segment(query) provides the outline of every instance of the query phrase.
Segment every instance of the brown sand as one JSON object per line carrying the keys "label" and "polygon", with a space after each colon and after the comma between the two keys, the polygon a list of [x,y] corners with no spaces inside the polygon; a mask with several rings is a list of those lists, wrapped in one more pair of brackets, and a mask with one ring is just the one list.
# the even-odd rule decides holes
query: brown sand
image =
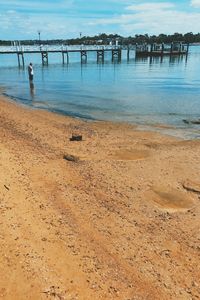
{"label": "brown sand", "polygon": [[[125,300],[142,299],[200,299],[200,228],[199,224],[200,208],[200,141],[183,141],[156,133],[138,131],[134,126],[101,122],[86,122],[61,116],[47,112],[28,109],[17,105],[1,97],[0,104],[0,257],[0,299],[119,299]],[[71,133],[83,134],[83,142],[70,142]],[[72,162],[62,159],[65,154],[74,155],[79,158],[78,162]]]}

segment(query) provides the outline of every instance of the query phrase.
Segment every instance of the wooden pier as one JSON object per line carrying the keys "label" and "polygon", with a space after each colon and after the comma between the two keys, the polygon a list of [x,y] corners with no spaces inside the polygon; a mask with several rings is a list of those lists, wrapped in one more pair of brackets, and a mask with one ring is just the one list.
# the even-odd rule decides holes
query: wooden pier
{"label": "wooden pier", "polygon": [[175,43],[167,44],[163,44],[165,43],[158,44],[154,43],[150,45],[146,44],[144,44],[140,45],[136,44],[136,56],[141,56],[145,57],[152,56],[162,56],[169,55],[167,56],[178,55],[187,55],[189,51],[189,44],[185,44],[181,42],[173,42]]}
{"label": "wooden pier", "polygon": [[63,64],[67,63],[68,65],[70,58],[70,54],[75,53],[79,53],[81,63],[86,63],[88,59],[88,56],[90,52],[96,53],[96,59],[97,63],[104,63],[106,53],[110,53],[111,58],[113,62],[115,61],[120,62],[122,58],[122,51],[126,51],[127,55],[127,61],[129,61],[131,52],[134,52],[134,57],[149,57],[160,56],[162,57],[166,55],[172,56],[175,55],[187,55],[189,50],[189,44],[185,44],[180,42],[176,42],[178,43],[164,44],[165,43],[157,44],[155,43],[150,45],[146,44],[139,45],[119,46],[77,46],[73,47],[61,46],[54,46],[54,47],[38,45],[36,46],[24,46],[18,45],[15,47],[13,46],[5,48],[0,47],[0,55],[7,54],[12,54],[17,56],[18,67],[25,67],[25,56],[28,54],[39,54],[41,57],[41,62],[44,66],[49,64],[49,54],[56,53],[61,54],[61,59]]}
{"label": "wooden pier", "polygon": [[82,47],[75,49],[69,49],[62,47],[60,49],[56,49],[54,50],[50,48],[40,47],[36,47],[39,49],[26,49],[25,47],[21,46],[16,49],[13,49],[5,51],[1,51],[1,48],[0,50],[0,54],[10,54],[17,55],[18,66],[20,67],[24,67],[25,65],[25,55],[28,54],[39,54],[41,55],[41,59],[42,65],[48,65],[49,63],[49,54],[54,53],[62,54],[61,55],[62,63],[65,64],[65,63],[69,63],[70,54],[73,53],[79,53],[80,55],[80,59],[81,63],[85,63],[87,62],[88,54],[91,52],[96,53],[96,58],[97,62],[104,62],[105,54],[106,53],[111,53],[112,61],[121,61],[122,55],[122,48],[118,46],[118,47],[114,46],[110,47],[98,47],[94,48],[88,47]]}

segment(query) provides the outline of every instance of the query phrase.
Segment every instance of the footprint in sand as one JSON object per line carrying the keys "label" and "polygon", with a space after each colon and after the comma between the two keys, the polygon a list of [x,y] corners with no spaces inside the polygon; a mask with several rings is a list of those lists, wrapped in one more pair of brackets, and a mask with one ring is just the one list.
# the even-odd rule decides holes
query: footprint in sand
{"label": "footprint in sand", "polygon": [[152,187],[152,188],[148,193],[148,201],[152,202],[157,206],[165,210],[170,211],[178,211],[191,209],[195,204],[194,201],[191,197],[191,196],[184,193],[180,191],[178,191],[174,189],[170,189],[169,187],[158,186],[156,187]]}
{"label": "footprint in sand", "polygon": [[144,150],[131,150],[123,149],[115,152],[111,157],[112,159],[117,160],[141,160],[147,158],[149,156],[149,152]]}
{"label": "footprint in sand", "polygon": [[200,184],[199,182],[195,182],[188,179],[187,181],[186,179],[185,183],[184,181],[182,185],[184,189],[190,192],[194,192],[195,193],[200,194]]}

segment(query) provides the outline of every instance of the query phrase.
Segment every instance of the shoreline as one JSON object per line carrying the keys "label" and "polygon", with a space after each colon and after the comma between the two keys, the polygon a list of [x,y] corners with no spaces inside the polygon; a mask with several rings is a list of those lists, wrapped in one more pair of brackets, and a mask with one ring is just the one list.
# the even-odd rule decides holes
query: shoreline
{"label": "shoreline", "polygon": [[129,125],[135,127],[133,128],[137,127],[138,131],[142,131],[155,132],[159,133],[162,135],[170,136],[176,138],[186,140],[196,140],[200,138],[200,130],[194,126],[192,127],[186,126],[184,127],[172,125],[164,123],[147,124],[130,122],[131,121],[122,121],[110,120],[98,119],[94,118],[91,116],[87,116],[80,114],[75,114],[56,109],[52,109],[45,107],[40,107],[27,104],[22,101],[18,101],[16,97],[8,95],[7,93],[2,93],[1,89],[0,91],[0,97],[6,98],[7,100],[12,102],[16,104],[17,105],[22,105],[23,107],[27,107],[27,109],[46,111],[55,114],[63,116],[69,118],[80,120],[87,122],[98,122]]}
{"label": "shoreline", "polygon": [[[198,282],[200,276],[199,261],[199,227],[200,207],[199,203],[200,187],[199,177],[200,169],[200,140],[183,140],[153,132],[139,130],[135,125],[98,121],[85,121],[53,113],[43,110],[31,109],[0,96],[0,122],[1,126],[0,137],[0,212],[1,216],[0,279],[0,296],[4,299],[45,299],[49,297],[56,297],[60,299],[148,299],[187,299],[200,297],[200,288]],[[70,138],[72,134],[80,134],[84,137],[82,142],[71,142]],[[63,159],[64,154],[77,157],[76,162]]]}

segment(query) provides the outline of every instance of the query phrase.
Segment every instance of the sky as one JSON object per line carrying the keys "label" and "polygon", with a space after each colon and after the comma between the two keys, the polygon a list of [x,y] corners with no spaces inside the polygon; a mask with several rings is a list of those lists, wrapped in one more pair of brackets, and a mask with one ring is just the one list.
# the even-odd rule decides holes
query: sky
{"label": "sky", "polygon": [[176,32],[183,33],[192,32],[196,33],[200,32],[200,0],[176,0],[172,1],[155,0],[151,1],[139,0],[0,0],[0,40],[37,39],[39,30],[41,33],[41,39],[66,39],[79,37],[81,32],[83,36],[96,35],[102,33],[117,33],[126,36],[133,36],[136,34],[143,34],[147,33],[151,35],[160,33],[171,34]]}

